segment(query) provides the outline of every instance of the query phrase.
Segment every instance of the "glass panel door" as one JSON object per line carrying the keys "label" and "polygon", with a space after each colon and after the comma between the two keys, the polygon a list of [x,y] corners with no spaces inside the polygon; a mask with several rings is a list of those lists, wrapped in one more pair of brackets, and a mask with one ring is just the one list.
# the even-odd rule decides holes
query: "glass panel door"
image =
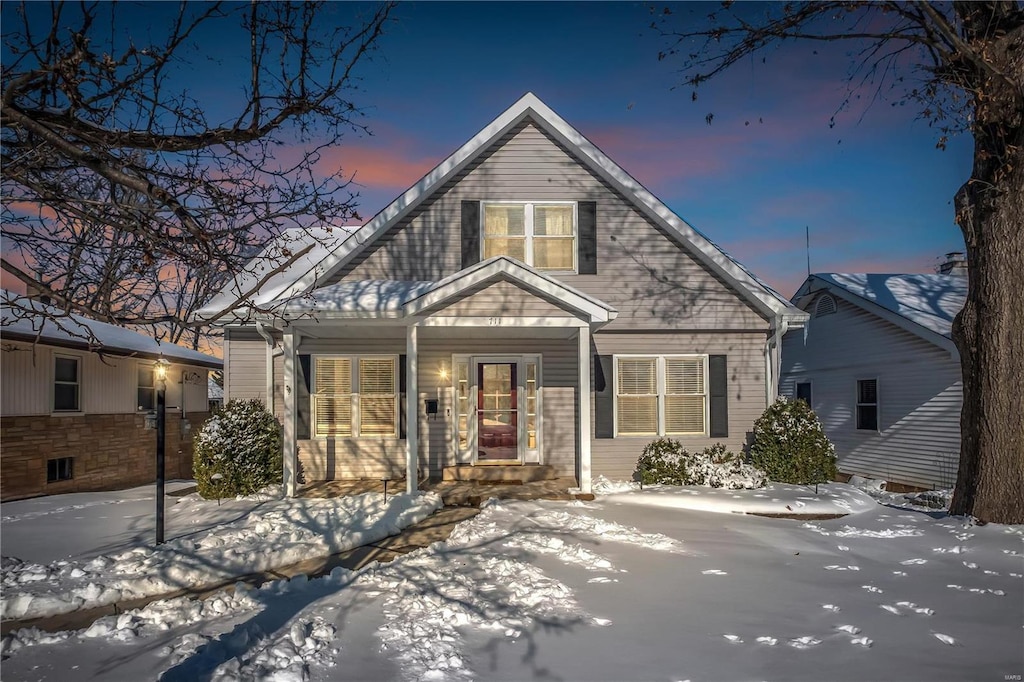
{"label": "glass panel door", "polygon": [[517,363],[479,363],[478,368],[477,386],[478,390],[477,414],[478,424],[478,462],[498,460],[505,461],[518,461],[519,457],[518,437],[519,425],[517,398],[518,392]]}

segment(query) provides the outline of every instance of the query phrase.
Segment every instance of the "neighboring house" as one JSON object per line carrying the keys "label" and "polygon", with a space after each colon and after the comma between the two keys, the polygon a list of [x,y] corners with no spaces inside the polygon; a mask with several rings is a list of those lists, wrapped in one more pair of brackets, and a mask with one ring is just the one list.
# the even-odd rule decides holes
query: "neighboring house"
{"label": "neighboring house", "polygon": [[[219,359],[105,323],[55,311],[58,320],[14,310],[7,302],[16,296],[3,291],[0,361],[2,365],[2,387],[0,405],[0,499],[8,500],[41,495],[128,487],[155,481],[156,431],[145,428],[146,414],[156,408],[155,362],[162,357],[170,363],[166,381],[166,474],[168,478],[191,478],[192,433],[208,417],[207,372],[223,366]],[[42,314],[45,305],[31,301],[35,310]]]}
{"label": "neighboring house", "polygon": [[292,495],[297,482],[351,477],[404,476],[413,490],[418,476],[438,476],[451,465],[545,464],[561,476],[575,477],[585,492],[596,474],[628,479],[645,444],[661,435],[675,437],[694,450],[720,441],[739,451],[776,388],[780,339],[787,328],[802,325],[806,316],[682,220],[535,96],[528,93],[360,229],[289,231],[266,255],[287,250],[300,259],[281,273],[271,274],[265,257],[197,314],[208,319],[228,308],[237,293],[259,288],[252,308],[219,319],[225,327],[225,398],[263,398],[283,422],[285,483]]}
{"label": "neighboring house", "polygon": [[806,399],[819,417],[827,434],[836,447],[840,472],[876,478],[915,487],[949,487],[955,483],[959,463],[962,385],[959,355],[951,339],[951,321],[966,300],[967,282],[966,276],[915,274],[837,274],[811,274],[792,300],[812,316],[804,330],[787,333],[783,341],[781,394]]}
{"label": "neighboring house", "polygon": [[207,385],[209,410],[212,414],[224,406],[224,394],[223,387],[217,382],[211,372]]}

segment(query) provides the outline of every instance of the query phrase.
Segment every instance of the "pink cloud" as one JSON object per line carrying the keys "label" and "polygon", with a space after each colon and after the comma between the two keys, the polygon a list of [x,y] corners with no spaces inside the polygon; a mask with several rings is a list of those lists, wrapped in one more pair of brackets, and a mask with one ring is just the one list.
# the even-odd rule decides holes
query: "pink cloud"
{"label": "pink cloud", "polygon": [[339,147],[323,150],[320,161],[313,167],[316,172],[327,175],[341,171],[344,177],[350,178],[357,184],[368,187],[394,189],[398,190],[410,187],[438,163],[439,159],[430,157],[417,150],[410,150],[404,144],[392,149],[382,145],[348,144]]}

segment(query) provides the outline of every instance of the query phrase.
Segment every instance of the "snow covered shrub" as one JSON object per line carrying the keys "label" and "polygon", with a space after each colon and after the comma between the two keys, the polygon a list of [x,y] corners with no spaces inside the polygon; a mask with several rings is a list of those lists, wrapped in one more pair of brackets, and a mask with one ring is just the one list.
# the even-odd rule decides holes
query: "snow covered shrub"
{"label": "snow covered shrub", "polygon": [[194,441],[193,472],[200,495],[206,499],[250,495],[265,487],[282,481],[282,444],[280,426],[260,400],[233,400],[206,421]]}
{"label": "snow covered shrub", "polygon": [[749,459],[752,464],[766,471],[769,478],[773,481],[805,485],[833,480],[836,475],[836,460],[834,447],[825,434],[817,417],[804,400],[791,400],[781,397],[770,406],[754,424],[753,439],[749,452]]}
{"label": "snow covered shrub", "polygon": [[678,440],[663,438],[654,441],[647,445],[638,461],[636,470],[637,478],[644,484],[694,485],[731,489],[748,489],[764,487],[766,481],[766,474],[745,462],[742,457],[727,450],[724,444],[718,443],[699,453],[689,453]]}

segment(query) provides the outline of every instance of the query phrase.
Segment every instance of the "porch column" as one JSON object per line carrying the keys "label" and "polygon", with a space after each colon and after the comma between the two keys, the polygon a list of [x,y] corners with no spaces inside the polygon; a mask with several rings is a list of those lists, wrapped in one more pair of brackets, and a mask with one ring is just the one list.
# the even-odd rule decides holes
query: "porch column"
{"label": "porch column", "polygon": [[418,438],[418,326],[411,324],[407,329],[406,410],[406,466],[407,492],[411,494],[417,492]]}
{"label": "porch column", "polygon": [[299,340],[299,335],[291,325],[283,331],[283,381],[284,403],[283,434],[283,480],[286,497],[295,497],[297,492],[297,454],[296,431],[297,409],[296,354],[296,350]]}
{"label": "porch column", "polygon": [[590,342],[590,331],[589,326],[579,327],[578,333],[579,417],[580,422],[578,426],[580,442],[580,478],[579,483],[582,493],[587,494],[591,493],[591,410],[590,395],[591,391]]}

